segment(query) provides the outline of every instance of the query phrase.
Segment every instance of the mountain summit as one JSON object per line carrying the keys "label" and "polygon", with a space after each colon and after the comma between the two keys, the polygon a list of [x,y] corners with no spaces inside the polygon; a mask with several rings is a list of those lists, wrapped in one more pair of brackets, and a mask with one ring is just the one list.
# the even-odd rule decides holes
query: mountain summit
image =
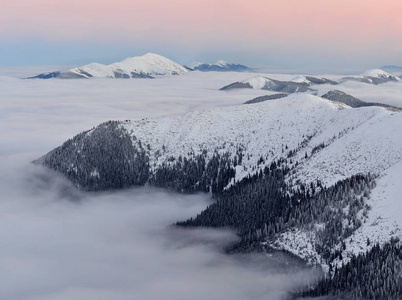
{"label": "mountain summit", "polygon": [[372,69],[367,71],[362,75],[366,77],[380,78],[388,80],[398,81],[402,80],[400,78],[385,71],[381,69]]}
{"label": "mountain summit", "polygon": [[402,80],[397,76],[389,73],[388,73],[381,69],[370,69],[372,70],[368,70],[364,73],[358,76],[352,77],[344,77],[341,82],[350,81],[348,80],[354,81],[372,84],[376,85],[388,82],[397,82]]}
{"label": "mountain summit", "polygon": [[188,69],[163,56],[152,53],[148,53],[142,56],[140,56],[127,58],[122,61],[110,64],[111,65],[105,65],[97,63],[91,63],[83,66],[70,69],[66,71],[59,71],[40,74],[31,78],[49,79],[50,78],[72,79],[79,78],[151,78],[155,75],[180,75],[189,71]]}

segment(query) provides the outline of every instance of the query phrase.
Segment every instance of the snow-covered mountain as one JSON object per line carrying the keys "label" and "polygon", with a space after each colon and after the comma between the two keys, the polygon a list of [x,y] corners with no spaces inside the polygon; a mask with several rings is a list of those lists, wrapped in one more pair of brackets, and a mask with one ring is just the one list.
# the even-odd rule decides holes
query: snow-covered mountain
{"label": "snow-covered mountain", "polygon": [[357,108],[358,107],[377,106],[381,107],[385,107],[389,109],[397,110],[401,110],[401,108],[391,106],[386,104],[371,102],[366,102],[356,98],[339,90],[334,90],[326,93],[327,94],[322,95],[322,97],[329,100],[338,102],[343,103],[351,107]]}
{"label": "snow-covered mountain", "polygon": [[315,92],[317,91],[309,87],[316,85],[326,84],[335,85],[339,83],[325,78],[319,78],[308,76],[297,76],[289,81],[282,81],[273,79],[263,76],[254,76],[254,77],[238,82],[233,83],[223,87],[221,90],[228,90],[242,88],[259,89],[272,91],[279,92],[291,93],[304,92]]}
{"label": "snow-covered mountain", "polygon": [[[288,149],[297,149],[304,137],[313,136],[298,155],[302,164],[325,164],[319,169],[298,167],[299,173],[311,174],[302,178],[304,180],[312,180],[319,179],[327,183],[361,172],[379,173],[392,165],[402,158],[402,135],[399,131],[402,115],[395,111],[377,107],[369,107],[353,109],[344,104],[327,100],[316,96],[305,94],[296,94],[280,99],[246,106],[242,105],[215,109],[201,112],[194,112],[138,121],[118,122],[115,129],[118,132],[126,132],[135,146],[141,142],[149,159],[151,171],[166,163],[170,157],[186,156],[190,154],[199,154],[206,150],[212,156],[216,148],[221,152],[227,152],[234,156],[239,145],[243,145],[243,152],[251,156],[243,161],[243,167],[237,167],[236,181],[248,175],[262,154],[269,163],[283,157],[282,147],[286,145]],[[79,149],[87,143],[91,142],[93,136],[107,125],[103,125],[76,137],[80,139],[80,143],[72,142],[77,151],[70,153],[64,152],[65,157],[59,163],[72,159],[71,155],[81,156]],[[74,179],[74,169],[81,166],[67,164],[68,170],[59,170],[64,173],[71,172],[72,180],[84,188],[92,188],[87,182]],[[314,146],[324,142],[326,146],[324,150],[304,161],[303,157],[306,151],[310,153]],[[48,159],[66,148],[62,147],[42,157],[39,161],[47,165]],[[317,157],[323,157],[324,153],[328,153],[326,162]],[[96,166],[89,170],[81,170],[85,172],[95,172]],[[348,156],[345,151],[350,147],[351,151]],[[102,164],[105,160],[100,160],[93,163]],[[332,147],[342,143],[343,147]],[[328,163],[332,166],[323,170]],[[346,160],[337,160],[343,156]],[[101,181],[105,178],[95,177]],[[104,139],[108,137],[98,136]],[[359,136],[355,136],[357,131]]]}
{"label": "snow-covered mountain", "polygon": [[152,53],[148,53],[142,56],[140,56],[127,58],[120,62],[113,63],[109,65],[105,65],[97,63],[93,63],[70,69],[66,71],[60,71],[40,74],[32,78],[38,78],[42,79],[55,78],[69,79],[80,78],[151,78],[155,75],[179,75],[188,72],[186,68],[165,57]]}
{"label": "snow-covered mountain", "polygon": [[[390,109],[390,110],[401,111],[402,109],[400,108],[380,103],[366,102],[356,98],[339,90],[332,90],[327,92],[320,97],[330,100],[334,102],[342,103],[353,108],[373,106],[384,107]],[[252,104],[271,100],[275,100],[279,99],[284,98],[291,94],[285,93],[277,93],[279,94],[266,95],[257,97],[251,100],[245,102],[244,104]]]}
{"label": "snow-covered mountain", "polygon": [[201,63],[199,62],[190,64],[188,67],[194,70],[196,70],[204,72],[214,71],[223,72],[229,71],[240,72],[244,72],[248,71],[249,72],[253,71],[253,69],[247,66],[246,66],[239,64],[230,63],[222,60],[218,60],[218,61],[212,64],[205,63]]}
{"label": "snow-covered mountain", "polygon": [[275,100],[287,97],[290,94],[284,93],[276,93],[278,94],[260,96],[253,99],[249,100],[243,103],[246,104],[253,104],[262,102],[271,100]]}
{"label": "snow-covered mountain", "polygon": [[398,77],[394,75],[388,73],[380,69],[372,69],[367,71],[362,75],[365,77],[381,78],[383,79],[390,80],[398,81],[402,80]]}
{"label": "snow-covered mountain", "polygon": [[324,84],[337,85],[338,83],[338,82],[321,77],[306,76],[302,75],[297,75],[291,80],[289,81],[299,83],[304,83],[308,85],[319,85]]}
{"label": "snow-covered mountain", "polygon": [[395,75],[390,74],[380,69],[367,70],[363,75],[352,77],[343,77],[340,83],[326,78],[301,75],[298,75],[288,81],[277,80],[264,76],[256,76],[240,81],[232,83],[221,88],[221,90],[244,89],[257,89],[273,91],[277,92],[290,93],[304,92],[317,93],[317,89],[313,89],[315,85],[336,85],[350,80],[353,81],[357,81],[372,84],[379,84],[387,82],[398,82],[402,80]]}
{"label": "snow-covered mountain", "polygon": [[393,238],[402,237],[402,209],[400,177],[402,169],[402,112],[381,107],[366,107],[352,108],[346,104],[307,94],[292,94],[286,97],[254,104],[218,108],[137,121],[108,122],[74,137],[35,162],[63,174],[80,188],[90,190],[105,190],[148,184],[186,192],[205,191],[217,195],[217,204],[210,206],[195,218],[181,224],[187,226],[233,227],[240,233],[243,247],[267,246],[289,251],[311,263],[321,264],[326,272],[334,272],[332,268],[350,262],[352,256],[372,249],[378,242],[381,246]]}
{"label": "snow-covered mountain", "polygon": [[257,76],[238,82],[233,83],[228,85],[221,88],[221,90],[228,90],[245,88],[252,89],[257,89],[288,93],[305,92],[313,92],[315,91],[309,88],[310,85],[304,82],[282,81],[277,80],[262,76]]}
{"label": "snow-covered mountain", "polygon": [[358,76],[352,77],[343,77],[342,82],[350,80],[372,84],[380,84],[388,82],[394,82],[401,81],[401,80],[398,76],[388,73],[383,70],[379,69],[371,69],[362,74]]}
{"label": "snow-covered mountain", "polygon": [[[231,184],[257,172],[278,159],[287,157],[289,151],[293,150],[294,177],[307,184],[319,180],[327,185],[332,185],[338,180],[360,173],[371,173],[380,174],[402,159],[402,135],[399,130],[402,125],[402,117],[401,113],[377,107],[369,107],[352,109],[347,105],[306,94],[295,95],[280,99],[254,104],[213,109],[208,111],[168,116],[160,118],[135,121],[105,123],[94,129],[83,133],[38,160],[38,162],[61,172],[82,188],[93,190],[98,189],[117,188],[115,179],[125,186],[136,184],[136,181],[124,183],[125,178],[109,178],[110,174],[125,171],[117,169],[120,164],[114,165],[106,156],[116,156],[127,168],[142,156],[146,163],[138,176],[148,178],[162,166],[172,165],[181,156],[189,159],[197,155],[205,154],[206,161],[210,160],[217,152],[221,155],[227,153],[232,160],[241,147],[243,155],[242,163],[235,166],[235,176],[225,184]],[[92,157],[92,162],[85,158],[93,151],[98,151],[95,147],[102,147],[102,157]],[[326,145],[317,153],[312,149],[322,144]],[[126,153],[127,149],[134,149],[134,153]],[[265,163],[258,162],[262,156]],[[136,158],[129,162],[130,155]],[[125,141],[116,143],[115,139]],[[128,148],[124,149],[125,142]]]}

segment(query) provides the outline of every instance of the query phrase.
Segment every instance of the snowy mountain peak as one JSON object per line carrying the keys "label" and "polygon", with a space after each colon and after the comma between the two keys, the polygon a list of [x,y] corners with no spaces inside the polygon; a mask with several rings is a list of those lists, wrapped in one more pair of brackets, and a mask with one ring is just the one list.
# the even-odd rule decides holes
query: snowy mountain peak
{"label": "snowy mountain peak", "polygon": [[203,64],[204,63],[198,62],[193,62],[187,65],[187,66],[192,69],[193,69]]}
{"label": "snowy mountain peak", "polygon": [[176,63],[169,59],[163,56],[154,53],[150,53],[150,52],[141,56],[129,57],[125,59],[122,61],[120,62],[135,60],[141,61],[145,61],[151,64],[155,64],[163,62],[164,63],[176,64]]}
{"label": "snowy mountain peak", "polygon": [[114,69],[120,70],[126,73],[134,72],[136,73],[150,75],[163,75],[168,74],[177,75],[182,74],[188,72],[188,70],[182,66],[165,57],[152,53],[148,53],[142,56],[140,56],[127,58],[120,62],[114,63],[108,66]]}
{"label": "snowy mountain peak", "polygon": [[69,70],[69,72],[85,77],[85,78],[96,77],[102,78],[103,77],[114,77],[114,73],[112,69],[108,66],[94,62],[83,66],[81,67],[74,68]]}
{"label": "snowy mountain peak", "polygon": [[158,54],[150,52],[147,53],[142,56],[140,56],[140,57],[148,59],[167,59],[167,58]]}
{"label": "snowy mountain peak", "polygon": [[291,81],[291,82],[302,83],[311,84],[311,80],[310,82],[305,76],[301,75],[298,75],[294,77]]}
{"label": "snowy mountain peak", "polygon": [[266,77],[260,76],[256,76],[242,81],[242,83],[248,84],[254,89],[263,89],[267,84],[272,82],[272,80]]}
{"label": "snowy mountain peak", "polygon": [[223,60],[217,60],[219,61],[215,62],[215,65],[222,66],[222,67],[225,66],[229,65],[230,63],[227,62]]}
{"label": "snowy mountain peak", "polygon": [[389,82],[402,81],[399,77],[386,72],[384,70],[378,69],[371,69],[360,75],[359,76],[345,77],[341,80],[344,82],[349,80],[354,81],[360,82],[377,85]]}
{"label": "snowy mountain peak", "polygon": [[383,70],[379,69],[373,69],[366,71],[363,75],[363,76],[370,77],[388,79],[397,80],[397,81],[401,80],[400,78],[394,75],[388,73]]}

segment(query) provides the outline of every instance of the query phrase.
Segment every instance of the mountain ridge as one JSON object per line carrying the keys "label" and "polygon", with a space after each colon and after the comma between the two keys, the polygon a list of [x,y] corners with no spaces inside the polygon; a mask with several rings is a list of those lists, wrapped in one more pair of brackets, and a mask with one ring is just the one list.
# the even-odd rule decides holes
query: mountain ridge
{"label": "mountain ridge", "polygon": [[390,74],[380,69],[371,69],[358,76],[343,77],[339,82],[322,77],[316,77],[305,75],[298,75],[290,80],[279,80],[273,79],[264,75],[259,75],[229,84],[221,88],[220,90],[247,89],[257,89],[288,93],[310,92],[315,93],[318,91],[313,87],[316,85],[337,85],[349,81],[354,81],[377,85],[389,82],[400,82],[401,80],[398,76]]}
{"label": "mountain ridge", "polygon": [[381,69],[371,69],[358,76],[350,76],[342,78],[341,82],[350,81],[354,81],[376,85],[381,84],[388,82],[398,82],[402,80],[397,76],[389,73],[388,73]]}
{"label": "mountain ridge", "polygon": [[59,78],[63,79],[92,78],[152,78],[156,75],[180,75],[188,72],[188,69],[180,65],[165,57],[152,53],[148,53],[142,56],[130,57],[118,62],[107,65],[96,63],[92,63],[82,66],[73,68],[66,71],[59,71],[40,74],[33,77],[29,77],[29,79],[39,78],[40,79]]}
{"label": "mountain ridge", "polygon": [[244,65],[232,63],[227,62],[222,60],[218,60],[217,62],[211,64],[207,63],[193,63],[188,66],[190,69],[203,72],[208,72],[212,71],[221,72],[227,72],[231,71],[236,72],[252,72],[255,70],[252,68]]}
{"label": "mountain ridge", "polygon": [[[369,119],[386,115],[400,114],[377,107],[369,107],[353,110],[344,104],[334,102],[311,95],[299,94],[301,95],[291,95],[285,98],[247,106],[235,106],[199,112],[197,111],[191,113],[174,115],[163,117],[123,123],[118,124],[128,132],[132,132],[145,145],[149,144],[152,150],[151,155],[154,163],[161,164],[168,154],[187,156],[189,152],[196,151],[200,153],[206,148],[211,150],[223,143],[224,141],[229,142],[246,144],[250,147],[260,147],[254,150],[254,156],[263,152],[264,146],[256,143],[241,130],[236,128],[236,124],[241,124],[246,132],[254,132],[255,140],[262,140],[255,135],[262,130],[264,126],[273,130],[280,130],[288,136],[288,138],[280,138],[271,147],[275,148],[271,161],[282,157],[282,144],[287,143],[289,149],[295,149],[300,141],[291,140],[292,130],[297,130],[297,119],[303,126],[304,135],[300,130],[300,136],[313,136],[312,143],[319,132],[323,132],[323,129],[319,130],[314,123],[302,121],[307,116],[320,124],[319,128],[325,128],[329,125],[324,125],[328,119],[338,125],[336,130],[329,126],[331,133],[326,132],[324,136],[314,143],[319,144],[324,137],[332,140],[335,133],[339,133],[356,128],[364,118]],[[155,152],[165,145],[165,155],[160,154],[156,157]],[[259,159],[253,158],[247,167],[252,167]],[[233,146],[224,148],[228,151],[233,151],[237,148]],[[317,116],[319,110],[324,110],[326,115]],[[277,134],[273,132],[269,139],[273,141]],[[268,118],[271,120],[264,121],[264,125],[257,120]],[[348,123],[341,119],[341,116],[348,119]],[[283,126],[274,125],[275,122],[280,122]],[[289,119],[288,113],[293,116]],[[187,124],[183,128],[181,124]]]}

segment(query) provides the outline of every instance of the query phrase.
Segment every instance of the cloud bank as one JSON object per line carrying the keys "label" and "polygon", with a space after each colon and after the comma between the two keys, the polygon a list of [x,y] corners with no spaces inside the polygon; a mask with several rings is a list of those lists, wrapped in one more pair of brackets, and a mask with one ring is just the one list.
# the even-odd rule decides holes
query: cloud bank
{"label": "cloud bank", "polygon": [[278,299],[288,290],[304,282],[306,273],[287,270],[285,260],[278,263],[278,259],[264,256],[225,256],[221,251],[224,246],[236,240],[234,233],[225,231],[173,229],[169,224],[193,216],[204,208],[210,200],[206,195],[184,196],[156,189],[140,188],[108,193],[85,193],[77,191],[70,183],[40,167],[27,165],[23,156],[14,156],[7,159],[1,159],[0,186],[2,193],[0,227],[0,237],[2,244],[0,251],[0,264],[5,272],[1,272],[0,298],[5,299],[21,300],[108,299],[196,299]]}

